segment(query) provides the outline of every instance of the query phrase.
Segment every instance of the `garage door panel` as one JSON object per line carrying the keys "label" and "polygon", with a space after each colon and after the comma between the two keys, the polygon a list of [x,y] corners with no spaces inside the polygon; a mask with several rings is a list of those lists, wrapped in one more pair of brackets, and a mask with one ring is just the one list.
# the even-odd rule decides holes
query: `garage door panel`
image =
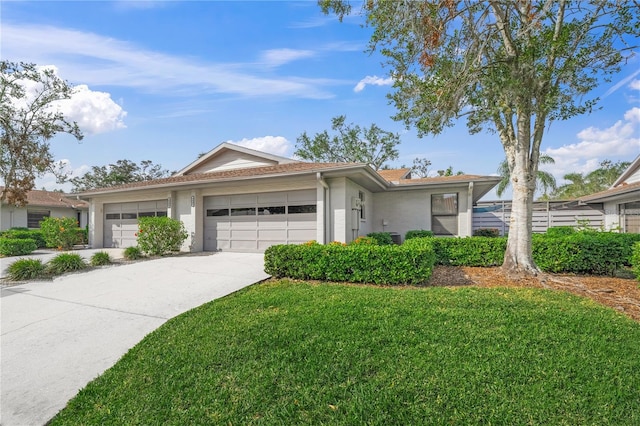
{"label": "garage door panel", "polygon": [[287,239],[287,229],[259,229],[258,232],[258,239],[261,240],[284,241],[288,240]]}
{"label": "garage door panel", "polygon": [[[205,215],[204,219],[205,249],[210,250],[263,251],[268,247],[275,244],[298,243],[305,242],[316,238],[316,213],[288,213],[288,206],[316,205],[316,190],[306,190],[301,191],[281,192],[219,197],[215,196],[205,197],[204,201]],[[206,209],[211,209],[216,207],[227,207],[231,209],[232,215],[220,217],[206,216]],[[248,215],[239,215],[243,212],[254,214]],[[234,209],[237,215],[233,215]]]}
{"label": "garage door panel", "polygon": [[257,238],[257,231],[256,229],[246,230],[232,229],[229,238],[233,240],[256,240]]}
{"label": "garage door panel", "polygon": [[167,212],[167,200],[155,200],[151,201],[132,202],[122,203],[108,203],[103,206],[104,217],[103,228],[103,247],[117,247],[124,248],[137,245],[137,239],[136,234],[138,231],[138,217],[145,214],[152,215],[166,216]]}
{"label": "garage door panel", "polygon": [[250,241],[240,240],[229,240],[229,250],[248,251],[257,251],[257,242],[255,239]]}

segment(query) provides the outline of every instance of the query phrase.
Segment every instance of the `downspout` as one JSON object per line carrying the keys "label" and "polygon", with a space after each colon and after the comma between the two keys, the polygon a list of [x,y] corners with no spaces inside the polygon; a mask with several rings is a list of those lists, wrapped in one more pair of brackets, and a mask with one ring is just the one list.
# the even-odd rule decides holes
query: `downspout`
{"label": "downspout", "polygon": [[323,193],[323,206],[324,210],[323,215],[323,222],[322,226],[323,238],[322,244],[325,244],[327,241],[327,230],[329,226],[329,222],[331,217],[330,200],[330,188],[324,179],[321,172],[317,172],[317,180],[321,185],[324,188]]}
{"label": "downspout", "polygon": [[473,196],[474,184],[473,182],[469,182],[468,191],[468,236],[472,236],[473,234]]}

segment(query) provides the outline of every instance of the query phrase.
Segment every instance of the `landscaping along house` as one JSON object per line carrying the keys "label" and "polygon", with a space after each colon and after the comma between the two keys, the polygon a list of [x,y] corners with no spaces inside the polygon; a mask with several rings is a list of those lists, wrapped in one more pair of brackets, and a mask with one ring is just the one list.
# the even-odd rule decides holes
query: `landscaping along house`
{"label": "landscaping along house", "polygon": [[431,230],[435,235],[468,236],[472,234],[473,205],[499,182],[500,177],[468,175],[412,179],[409,169],[376,171],[368,165],[357,163],[309,163],[273,155],[227,143],[223,143],[170,177],[83,192],[78,195],[89,203],[89,242],[92,247],[128,247],[136,244],[137,218],[148,216],[166,216],[182,221],[189,235],[181,250],[196,252],[218,250],[260,252],[275,244],[301,243],[312,240],[322,243],[337,241],[346,243],[371,232],[392,232],[398,243],[408,230]]}

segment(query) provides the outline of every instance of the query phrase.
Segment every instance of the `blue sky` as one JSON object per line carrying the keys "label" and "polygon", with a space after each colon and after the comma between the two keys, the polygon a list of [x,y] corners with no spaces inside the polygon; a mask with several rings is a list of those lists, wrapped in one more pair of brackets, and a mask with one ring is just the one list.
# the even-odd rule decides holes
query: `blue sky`
{"label": "blue sky", "polygon": [[[310,135],[330,128],[331,118],[344,113],[348,121],[365,127],[374,123],[383,129],[401,133],[400,158],[390,166],[410,165],[414,157],[427,157],[434,172],[449,167],[471,174],[493,174],[504,155],[497,136],[487,133],[470,136],[464,122],[435,137],[417,138],[416,133],[390,118],[395,112],[385,96],[390,91],[389,69],[382,66],[382,56],[365,52],[371,30],[361,27],[361,16],[348,17],[343,23],[322,14],[315,1],[294,2],[276,1],[188,1],[182,2],[118,1],[36,2],[3,0],[0,12],[1,58],[57,67],[57,74],[79,88],[75,100],[67,106],[68,112],[81,126],[86,136],[81,143],[66,135],[55,136],[50,145],[57,160],[68,162],[68,169],[78,176],[93,165],[105,165],[124,158],[134,161],[151,160],[170,170],[178,170],[225,140],[285,156],[293,155],[297,137],[305,131]],[[604,83],[592,93],[603,98],[597,112],[550,125],[541,148],[557,160],[550,170],[559,179],[567,172],[590,172],[604,159],[632,161],[640,152],[640,57],[633,57],[611,83]],[[59,187],[50,175],[38,180],[38,188],[53,189]]]}

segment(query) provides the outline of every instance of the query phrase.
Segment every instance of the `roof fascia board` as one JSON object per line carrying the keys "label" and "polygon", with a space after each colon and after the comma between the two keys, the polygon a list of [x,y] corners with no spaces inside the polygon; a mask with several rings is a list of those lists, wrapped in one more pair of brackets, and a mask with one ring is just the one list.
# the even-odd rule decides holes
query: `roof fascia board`
{"label": "roof fascia board", "polygon": [[621,184],[629,177],[639,168],[640,168],[640,156],[639,154],[636,158],[630,165],[618,178],[613,184],[611,188],[615,188],[617,186]]}

